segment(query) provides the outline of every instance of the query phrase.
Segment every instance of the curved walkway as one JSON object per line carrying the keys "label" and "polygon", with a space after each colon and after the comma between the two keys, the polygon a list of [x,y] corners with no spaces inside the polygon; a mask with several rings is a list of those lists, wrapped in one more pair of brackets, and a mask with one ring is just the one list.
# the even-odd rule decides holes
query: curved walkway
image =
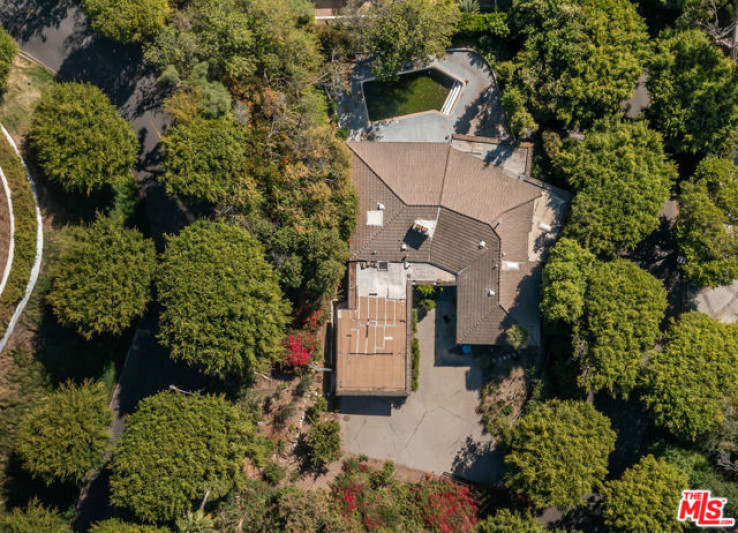
{"label": "curved walkway", "polygon": [[39,205],[36,187],[28,168],[11,136],[2,124],[0,124],[2,132],[20,159],[31,187],[35,206],[37,227],[36,250],[34,261],[24,296],[17,306],[5,333],[0,341],[0,352],[4,349],[28,302],[35,287],[40,271],[43,252],[43,222]]}
{"label": "curved walkway", "polygon": [[14,245],[15,228],[15,224],[11,192],[6,176],[1,167],[0,168],[0,177],[7,200],[9,221],[9,242],[6,263],[0,283],[0,297],[4,291],[6,285],[11,271],[14,255],[15,243]]}

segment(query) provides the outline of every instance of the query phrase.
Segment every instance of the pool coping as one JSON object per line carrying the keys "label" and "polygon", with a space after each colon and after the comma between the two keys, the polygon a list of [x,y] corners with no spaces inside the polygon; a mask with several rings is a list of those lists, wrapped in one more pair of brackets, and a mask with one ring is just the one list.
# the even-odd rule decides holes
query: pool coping
{"label": "pool coping", "polygon": [[[398,72],[398,76],[431,69],[437,70],[461,85],[461,88],[457,94],[454,103],[447,114],[435,109],[413,113],[400,115],[394,117],[372,121],[368,112],[367,100],[364,89],[364,83],[376,80],[376,76],[369,77],[360,82],[362,101],[368,124],[370,125],[392,121],[427,115],[437,115],[446,118],[450,117],[454,112],[461,99],[461,96],[466,89],[468,80],[464,80],[441,65],[435,64],[430,64],[424,67],[409,69]],[[453,85],[447,97],[447,100],[453,91]],[[445,102],[441,109],[445,106]]]}

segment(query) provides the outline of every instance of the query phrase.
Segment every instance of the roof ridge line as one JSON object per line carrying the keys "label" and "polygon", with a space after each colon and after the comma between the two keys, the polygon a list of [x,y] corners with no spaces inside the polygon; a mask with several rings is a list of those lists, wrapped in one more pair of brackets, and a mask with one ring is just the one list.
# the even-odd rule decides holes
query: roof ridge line
{"label": "roof ridge line", "polygon": [[444,167],[442,184],[438,199],[438,204],[439,208],[442,207],[442,201],[444,194],[447,179],[449,160],[450,162],[450,156],[452,148],[451,142],[448,142],[446,156]]}

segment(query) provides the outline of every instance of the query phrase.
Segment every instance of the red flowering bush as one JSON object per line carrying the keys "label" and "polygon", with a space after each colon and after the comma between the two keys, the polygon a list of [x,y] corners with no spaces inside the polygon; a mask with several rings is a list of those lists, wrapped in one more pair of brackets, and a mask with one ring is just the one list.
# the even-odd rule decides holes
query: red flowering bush
{"label": "red flowering bush", "polygon": [[309,349],[305,345],[303,335],[299,333],[288,334],[286,341],[286,364],[293,369],[308,367],[307,366],[310,362],[311,357]]}
{"label": "red flowering bush", "polygon": [[432,531],[446,533],[469,532],[473,530],[478,521],[479,504],[471,491],[466,486],[439,479],[426,478],[426,479],[414,485],[410,490],[410,498],[413,502],[419,516],[426,528]]}

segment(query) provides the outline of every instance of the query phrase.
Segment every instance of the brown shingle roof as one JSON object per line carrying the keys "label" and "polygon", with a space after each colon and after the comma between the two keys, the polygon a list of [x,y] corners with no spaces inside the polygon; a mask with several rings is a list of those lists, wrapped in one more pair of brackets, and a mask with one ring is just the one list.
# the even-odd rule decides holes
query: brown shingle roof
{"label": "brown shingle roof", "polygon": [[[348,144],[354,153],[353,176],[360,203],[360,223],[350,243],[352,260],[427,262],[457,275],[458,291],[457,314],[457,342],[464,344],[496,344],[509,321],[500,301],[511,302],[516,299],[518,274],[511,274],[500,284],[501,260],[517,262],[528,272],[528,238],[532,225],[535,202],[542,194],[541,185],[511,175],[500,167],[441,143],[395,143],[362,142]],[[410,229],[417,219],[437,221],[433,237],[421,238]],[[366,226],[366,211],[377,209],[378,203],[384,206],[382,226]],[[401,250],[402,243],[407,243],[407,250]]]}

